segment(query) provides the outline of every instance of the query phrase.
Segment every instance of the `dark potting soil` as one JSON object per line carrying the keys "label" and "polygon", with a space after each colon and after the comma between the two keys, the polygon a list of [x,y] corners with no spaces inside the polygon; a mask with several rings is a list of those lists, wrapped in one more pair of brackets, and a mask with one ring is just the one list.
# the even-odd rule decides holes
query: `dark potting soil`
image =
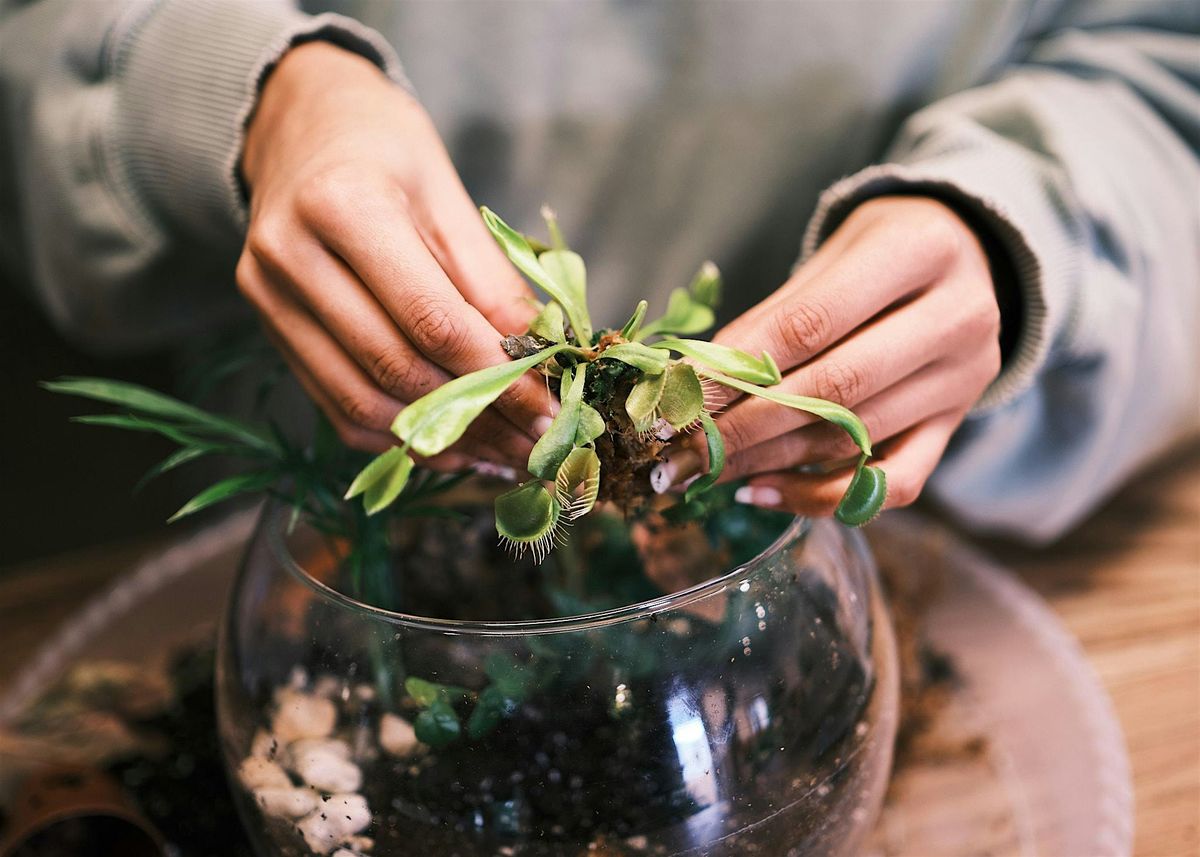
{"label": "dark potting soil", "polygon": [[114,760],[108,769],[168,842],[172,854],[181,857],[254,857],[254,852],[240,824],[219,750],[214,693],[214,650],[210,644],[180,650],[170,666],[170,680],[175,692],[173,704],[159,714],[128,724],[133,728],[162,739],[163,755],[134,755]]}

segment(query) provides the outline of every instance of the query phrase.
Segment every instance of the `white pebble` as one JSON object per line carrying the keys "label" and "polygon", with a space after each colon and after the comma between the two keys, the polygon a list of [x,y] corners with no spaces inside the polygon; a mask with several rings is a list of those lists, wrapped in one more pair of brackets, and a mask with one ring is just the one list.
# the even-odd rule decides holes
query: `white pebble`
{"label": "white pebble", "polygon": [[239,767],[238,776],[243,785],[250,790],[281,788],[290,788],[292,784],[282,767],[276,763],[260,757],[247,757]]}
{"label": "white pebble", "polygon": [[306,738],[323,738],[329,736],[335,727],[337,716],[336,707],[332,701],[290,689],[281,689],[277,694],[278,708],[272,722],[272,732],[282,743],[290,743],[296,740]]}
{"label": "white pebble", "polygon": [[256,801],[266,815],[281,818],[297,818],[313,811],[319,799],[317,794],[310,789],[302,788],[271,788],[255,790],[254,794]]}
{"label": "white pebble", "polygon": [[375,843],[373,838],[361,835],[347,837],[343,843],[345,846],[358,852],[364,852],[369,851],[373,848]]}
{"label": "white pebble", "polygon": [[305,738],[292,742],[287,749],[288,757],[293,760],[299,759],[312,754],[331,754],[343,759],[350,759],[350,748],[346,741],[332,738]]}
{"label": "white pebble", "polygon": [[250,755],[254,757],[259,757],[267,759],[273,759],[279,748],[279,743],[271,734],[264,730],[260,729],[255,733],[250,750]]}
{"label": "white pebble", "polygon": [[361,769],[349,759],[349,748],[341,741],[297,742],[289,747],[289,767],[309,785],[324,792],[354,792],[360,787],[362,779]]}
{"label": "white pebble", "polygon": [[371,821],[371,816],[365,797],[355,794],[334,794],[327,799],[320,801],[314,811],[298,823],[297,827],[311,850],[319,854],[327,854],[333,851],[347,839],[367,827]]}
{"label": "white pebble", "polygon": [[362,857],[358,852],[345,848],[340,848],[333,853],[332,857]]}
{"label": "white pebble", "polygon": [[408,721],[394,714],[386,713],[381,718],[379,730],[379,744],[391,755],[403,757],[411,754],[419,745],[414,729]]}

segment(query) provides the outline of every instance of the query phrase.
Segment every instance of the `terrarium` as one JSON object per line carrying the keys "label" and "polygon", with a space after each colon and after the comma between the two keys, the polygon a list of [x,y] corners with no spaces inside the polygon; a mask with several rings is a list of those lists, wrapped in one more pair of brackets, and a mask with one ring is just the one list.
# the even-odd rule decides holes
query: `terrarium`
{"label": "terrarium", "polygon": [[632,523],[603,509],[583,520],[545,562],[514,558],[497,546],[489,506],[444,501],[456,514],[396,521],[387,546],[387,592],[405,611],[383,609],[362,596],[361,564],[347,545],[270,504],[250,545],[225,618],[218,665],[218,702],[222,746],[246,825],[262,854],[413,855],[769,855],[854,854],[875,818],[886,786],[896,723],[897,689],[892,636],[862,536],[832,521],[796,519],[733,504],[701,524],[660,527],[651,518]]}

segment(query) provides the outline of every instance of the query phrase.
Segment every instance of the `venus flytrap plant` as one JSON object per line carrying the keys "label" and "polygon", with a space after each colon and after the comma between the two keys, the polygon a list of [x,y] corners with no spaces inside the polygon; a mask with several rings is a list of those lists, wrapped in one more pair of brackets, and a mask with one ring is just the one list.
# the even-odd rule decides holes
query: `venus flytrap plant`
{"label": "venus flytrap plant", "polygon": [[540,563],[569,522],[591,511],[598,502],[610,500],[628,512],[637,511],[651,492],[649,473],[666,441],[660,435],[665,425],[680,433],[702,426],[707,440],[709,470],[691,483],[669,516],[681,520],[703,516],[702,495],[716,484],[724,464],[724,441],[705,403],[705,385],[714,383],[822,418],[844,429],[861,451],[852,480],[836,511],[837,518],[852,526],[875,518],[887,498],[884,472],[868,464],[873,449],[864,423],[850,410],[833,402],[771,390],[783,380],[777,365],[766,351],[759,357],[716,343],[687,338],[713,327],[722,281],[715,265],[707,261],[688,287],[673,290],[664,316],[646,323],[647,301],[641,301],[621,329],[594,331],[586,300],[586,269],[582,259],[567,248],[553,213],[543,208],[551,243],[547,246],[514,230],[489,209],[482,208],[483,219],[509,260],[549,297],[525,332],[508,336],[502,345],[513,361],[453,380],[403,409],[391,428],[403,445],[380,456],[358,475],[346,497],[364,494],[364,508],[371,515],[387,507],[402,492],[412,466],[409,450],[428,456],[439,454],[461,437],[470,423],[528,370],[540,371],[558,390],[562,407],[528,458],[529,479],[496,499],[495,524],[501,540],[519,554],[530,549]]}

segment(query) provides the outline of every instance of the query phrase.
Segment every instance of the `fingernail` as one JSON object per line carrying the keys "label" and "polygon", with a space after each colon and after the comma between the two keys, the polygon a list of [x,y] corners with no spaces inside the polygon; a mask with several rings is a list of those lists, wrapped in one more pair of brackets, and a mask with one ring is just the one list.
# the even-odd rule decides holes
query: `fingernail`
{"label": "fingernail", "polygon": [[534,434],[539,438],[545,434],[549,429],[553,421],[551,416],[542,415],[534,419],[532,426]]}
{"label": "fingernail", "polygon": [[692,450],[683,449],[677,451],[668,459],[655,466],[651,472],[650,479],[652,489],[659,494],[664,493],[680,481],[687,480],[700,472],[701,457]]}
{"label": "fingernail", "polygon": [[482,476],[496,478],[507,481],[515,481],[517,476],[516,472],[513,468],[487,461],[478,461],[472,465],[471,469],[476,473]]}
{"label": "fingernail", "polygon": [[747,485],[737,489],[734,496],[736,501],[743,504],[765,507],[781,506],[783,498],[781,492],[776,488],[769,486],[761,486]]}

